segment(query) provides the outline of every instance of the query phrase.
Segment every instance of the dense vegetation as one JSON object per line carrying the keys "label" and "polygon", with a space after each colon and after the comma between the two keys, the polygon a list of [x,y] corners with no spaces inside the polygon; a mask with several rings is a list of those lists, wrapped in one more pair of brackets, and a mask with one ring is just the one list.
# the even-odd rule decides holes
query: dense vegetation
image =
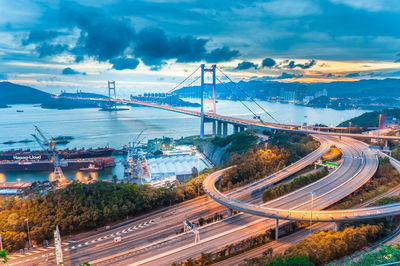
{"label": "dense vegetation", "polygon": [[247,150],[248,148],[253,146],[257,143],[258,139],[257,137],[252,130],[249,130],[235,134],[233,134],[223,138],[221,137],[215,137],[212,141],[213,144],[220,147],[224,147],[228,145],[230,145],[227,150],[227,152],[233,152],[240,153]]}
{"label": "dense vegetation", "polygon": [[277,186],[271,188],[267,188],[263,193],[262,198],[263,198],[263,202],[269,201],[289,193],[300,188],[318,180],[325,176],[330,172],[328,170],[325,166],[322,170],[303,176],[298,177],[294,179],[290,182],[281,184]]}
{"label": "dense vegetation", "polygon": [[388,116],[392,116],[398,119],[400,119],[400,108],[388,108],[390,109],[385,109],[381,111],[377,111],[367,112],[359,116],[343,122],[338,125],[340,127],[347,127],[349,124],[350,121],[352,124],[352,126],[367,127],[377,127],[379,123],[379,114],[384,114]]}
{"label": "dense vegetation", "polygon": [[400,184],[400,174],[392,167],[388,158],[381,159],[379,161],[379,166],[377,171],[373,177],[366,183],[361,187],[335,204],[331,209],[347,209],[352,207],[362,202],[372,198],[376,196],[385,192],[396,185]]}
{"label": "dense vegetation", "polygon": [[386,197],[382,198],[378,200],[371,204],[369,205],[372,206],[377,206],[389,204],[396,203],[400,202],[400,195],[396,195],[398,196]]}
{"label": "dense vegetation", "polygon": [[[282,254],[274,256],[268,254],[263,256],[247,260],[247,265],[288,265],[286,264],[279,264],[280,261],[285,261],[294,259],[296,257],[308,258],[314,265],[322,265],[333,260],[341,258],[365,247],[369,245],[387,233],[382,222],[375,225],[370,224],[358,226],[354,226],[346,228],[342,231],[338,232],[332,231],[326,231],[317,232],[312,235],[305,238],[295,245],[289,248]],[[313,264],[305,264],[309,266]]]}
{"label": "dense vegetation", "polygon": [[[171,189],[161,188],[156,189],[145,185],[118,183],[111,183],[98,181],[90,184],[83,184],[75,182],[63,189],[51,191],[44,195],[40,193],[32,193],[28,197],[20,199],[13,197],[8,198],[7,203],[1,201],[0,218],[0,226],[4,247],[10,251],[17,250],[25,246],[27,235],[25,218],[29,219],[30,232],[33,243],[41,244],[45,239],[52,239],[52,231],[58,224],[62,235],[70,234],[96,228],[110,222],[119,220],[128,216],[132,216],[161,207],[197,197],[197,177]],[[203,173],[200,177],[200,183],[206,177]],[[200,185],[200,194],[204,193]]]}
{"label": "dense vegetation", "polygon": [[302,135],[290,133],[282,132],[275,132],[274,134],[267,132],[266,133],[269,137],[268,145],[275,146],[285,149],[290,155],[290,162],[296,161],[310,153],[319,147],[320,143],[312,138],[311,136],[307,135]]}
{"label": "dense vegetation", "polygon": [[225,189],[230,189],[234,187],[249,183],[284,168],[289,161],[290,157],[288,153],[284,150],[275,146],[270,149],[263,145],[251,149],[247,152],[238,158],[233,159],[232,161],[236,166],[224,172],[218,184],[218,189],[221,191]]}
{"label": "dense vegetation", "polygon": [[352,260],[350,259],[344,263],[335,264],[333,265],[353,266],[376,265],[382,265],[396,262],[400,261],[400,251],[397,243],[397,245],[396,246],[390,245],[382,245],[377,251],[365,254],[357,261]]}

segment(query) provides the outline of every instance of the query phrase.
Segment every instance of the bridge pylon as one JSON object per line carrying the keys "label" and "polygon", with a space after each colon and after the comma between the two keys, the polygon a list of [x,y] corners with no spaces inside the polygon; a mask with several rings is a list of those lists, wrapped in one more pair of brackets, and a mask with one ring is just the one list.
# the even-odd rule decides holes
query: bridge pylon
{"label": "bridge pylon", "polygon": [[[204,139],[204,122],[205,124],[204,115],[204,103],[207,102],[211,102],[213,106],[212,113],[215,114],[216,112],[216,95],[215,91],[216,77],[216,65],[212,65],[211,68],[205,66],[205,64],[202,64],[201,67],[201,118],[200,133],[200,137]],[[205,88],[207,87],[211,87],[212,89],[212,99],[210,100],[205,98]],[[206,73],[211,73],[211,83],[210,81],[206,81],[205,76]]]}
{"label": "bridge pylon", "polygon": [[111,101],[111,99],[116,99],[116,92],[115,81],[108,81],[108,98],[109,96],[108,108],[111,109],[112,107],[116,108],[116,103]]}

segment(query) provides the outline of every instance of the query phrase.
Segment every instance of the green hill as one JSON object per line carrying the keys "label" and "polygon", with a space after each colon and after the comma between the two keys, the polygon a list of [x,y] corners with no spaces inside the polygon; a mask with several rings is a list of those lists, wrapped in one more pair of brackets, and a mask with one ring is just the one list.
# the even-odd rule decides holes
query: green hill
{"label": "green hill", "polygon": [[35,89],[31,87],[20,85],[8,82],[0,82],[0,105],[21,104],[33,104],[44,103],[50,101],[52,95],[48,93]]}
{"label": "green hill", "polygon": [[390,109],[386,109],[379,111],[377,111],[367,112],[359,116],[343,122],[338,125],[340,127],[349,125],[349,122],[352,122],[352,126],[367,127],[377,127],[379,123],[379,114],[385,114],[385,115],[394,117],[398,119],[400,119],[400,108],[388,108]]}

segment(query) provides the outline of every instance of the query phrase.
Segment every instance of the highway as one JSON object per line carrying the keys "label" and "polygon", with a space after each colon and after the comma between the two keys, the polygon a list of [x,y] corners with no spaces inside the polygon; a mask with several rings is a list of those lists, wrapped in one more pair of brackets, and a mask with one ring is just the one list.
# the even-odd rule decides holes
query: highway
{"label": "highway", "polygon": [[[65,250],[64,254],[66,265],[74,265],[87,261],[95,265],[111,265],[143,264],[152,265],[156,264],[165,265],[192,257],[197,257],[202,252],[210,252],[226,245],[249,237],[258,234],[275,225],[275,220],[268,219],[246,214],[239,214],[215,223],[199,228],[201,240],[198,244],[193,243],[195,237],[190,232],[176,235],[186,217],[192,220],[219,212],[225,212],[225,209],[215,202],[203,198],[180,204],[173,208],[166,209],[153,215],[148,215],[134,222],[106,232],[99,233],[89,237],[76,238],[77,243],[70,243],[63,246]],[[323,154],[333,143],[343,151],[344,157],[343,162],[337,170],[320,181],[317,186],[313,188],[317,193],[314,203],[315,209],[322,208],[331,202],[335,202],[367,181],[369,177],[362,169],[367,168],[372,174],[375,170],[373,162],[376,157],[369,163],[369,152],[363,152],[367,147],[354,140],[341,140],[330,137],[316,136],[322,141],[320,148],[306,159],[292,165],[281,171],[263,179],[254,185],[250,184],[246,189],[241,188],[233,193],[229,193],[229,197],[237,201],[250,202],[260,204],[261,188],[289,176],[298,171]],[[289,208],[294,208],[301,203],[304,209],[310,197],[306,188],[282,197],[282,201],[289,201]],[[33,254],[19,258],[10,259],[10,265],[27,265],[46,265],[43,257],[46,253]],[[122,242],[112,243],[113,236],[122,235]],[[341,186],[342,193],[332,193],[337,186]],[[281,206],[280,200],[269,203],[276,207]],[[49,256],[49,264],[54,261],[54,254]],[[215,175],[220,175],[222,171],[218,171]],[[256,189],[260,193],[253,193]]]}
{"label": "highway", "polygon": [[[322,209],[332,204],[339,194],[343,197],[349,194],[363,184],[357,179],[363,179],[366,181],[365,177],[371,177],[377,167],[378,162],[376,158],[375,152],[365,147],[365,144],[357,144],[349,138],[349,143],[354,142],[362,152],[362,154],[356,154],[352,153],[352,158],[357,158],[360,160],[349,160],[346,154],[344,155],[343,166],[350,164],[359,166],[352,167],[355,171],[352,178],[348,179],[343,179],[339,182],[340,178],[337,179],[337,184],[336,188],[342,188],[335,190],[327,190],[328,177],[320,180],[310,185],[278,199],[261,205],[257,205],[239,201],[221,193],[214,187],[219,177],[216,173],[207,177],[204,183],[206,193],[212,198],[218,202],[230,208],[255,215],[265,217],[289,220],[311,220],[311,216],[314,221],[323,221],[327,222],[372,219],[391,216],[400,213],[400,203],[379,206],[347,210],[327,211],[310,210],[311,200],[292,206],[293,202],[297,202],[304,197],[310,197],[310,192],[315,192],[314,205],[315,209]],[[334,174],[337,175],[345,176],[339,168]],[[399,166],[400,164],[397,160],[391,159],[392,164]],[[293,194],[297,195],[294,199]],[[323,201],[318,200],[322,197]],[[325,185],[320,184],[325,183]]]}

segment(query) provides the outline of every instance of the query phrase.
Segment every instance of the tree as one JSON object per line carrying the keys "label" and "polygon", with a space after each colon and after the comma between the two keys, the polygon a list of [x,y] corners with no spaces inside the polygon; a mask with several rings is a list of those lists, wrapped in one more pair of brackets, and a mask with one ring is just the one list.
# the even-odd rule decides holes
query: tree
{"label": "tree", "polygon": [[2,260],[2,261],[4,264],[8,262],[7,251],[8,250],[3,249],[5,250],[0,250],[0,257]]}

